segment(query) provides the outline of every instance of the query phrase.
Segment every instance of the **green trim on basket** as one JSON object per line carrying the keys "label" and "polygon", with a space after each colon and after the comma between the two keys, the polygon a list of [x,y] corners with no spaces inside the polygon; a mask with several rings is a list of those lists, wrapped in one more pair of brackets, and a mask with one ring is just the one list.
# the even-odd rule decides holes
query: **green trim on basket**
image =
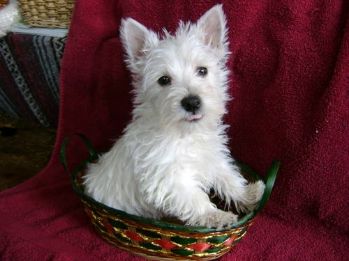
{"label": "green trim on basket", "polygon": [[255,212],[256,215],[260,210],[262,210],[268,201],[270,197],[272,190],[276,180],[277,174],[279,170],[281,163],[278,161],[274,161],[272,164],[272,165],[268,171],[267,174],[265,182],[265,190],[263,195],[259,203],[259,204],[254,212]]}
{"label": "green trim on basket", "polygon": [[114,236],[119,240],[125,243],[129,243],[129,244],[133,242],[129,239],[123,236],[122,234],[118,233],[114,233]]}
{"label": "green trim on basket", "polygon": [[147,243],[140,243],[139,245],[148,249],[155,250],[162,250],[162,247],[157,246],[151,243],[145,242]]}
{"label": "green trim on basket", "polygon": [[161,235],[159,233],[147,230],[141,228],[137,228],[136,231],[137,232],[145,236],[150,238],[161,239]]}
{"label": "green trim on basket", "polygon": [[221,246],[220,247],[216,247],[210,248],[205,251],[205,253],[217,253],[223,249],[225,247]]}
{"label": "green trim on basket", "polygon": [[121,229],[127,229],[128,227],[123,223],[119,221],[118,221],[108,218],[109,223],[114,227]]}
{"label": "green trim on basket", "polygon": [[[256,209],[242,217],[237,223],[230,226],[230,227],[219,230],[212,228],[194,226],[190,226],[171,223],[164,221],[132,215],[120,210],[109,207],[95,200],[91,197],[85,194],[81,186],[78,186],[78,173],[84,170],[87,164],[92,162],[98,158],[98,154],[94,149],[91,142],[82,134],[76,134],[76,136],[80,138],[88,149],[89,153],[89,157],[74,168],[71,174],[71,177],[73,189],[79,196],[83,200],[89,204],[94,209],[103,210],[113,215],[116,215],[127,219],[133,221],[156,226],[160,228],[191,233],[207,233],[228,230],[244,225],[254,217],[261,211],[269,199],[276,177],[280,164],[278,161],[273,162],[271,167],[267,174],[266,182],[266,187],[263,196]],[[60,156],[60,160],[66,171],[68,172],[66,156],[66,148],[69,140],[65,138],[61,145]],[[243,170],[254,177],[258,180],[261,179],[256,172],[246,165],[241,165]]]}
{"label": "green trim on basket", "polygon": [[230,237],[228,235],[224,235],[222,236],[218,236],[210,238],[209,237],[206,241],[210,243],[217,244],[223,243],[225,241]]}
{"label": "green trim on basket", "polygon": [[184,256],[188,256],[194,253],[195,252],[191,250],[181,249],[172,249],[171,252],[172,252],[179,255]]}
{"label": "green trim on basket", "polygon": [[172,241],[178,244],[182,245],[186,245],[194,243],[198,242],[197,241],[195,238],[191,238],[176,236],[170,238],[171,240]]}

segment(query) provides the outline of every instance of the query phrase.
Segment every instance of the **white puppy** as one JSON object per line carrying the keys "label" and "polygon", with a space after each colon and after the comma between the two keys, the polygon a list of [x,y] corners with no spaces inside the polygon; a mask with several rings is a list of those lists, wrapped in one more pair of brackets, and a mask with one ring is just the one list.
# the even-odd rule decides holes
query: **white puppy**
{"label": "white puppy", "polygon": [[109,151],[100,157],[97,163],[89,165],[85,178],[86,192],[95,199],[111,207],[136,215],[155,218],[166,216],[176,217],[189,225],[197,225],[211,227],[221,227],[229,225],[237,221],[237,216],[232,213],[218,209],[210,200],[208,194],[211,188],[229,204],[233,203],[241,210],[251,210],[261,198],[264,190],[264,183],[260,181],[250,184],[243,178],[230,155],[225,132],[227,126],[222,124],[222,117],[226,112],[226,103],[229,99],[227,92],[227,83],[228,71],[225,65],[228,54],[226,20],[221,5],[216,5],[202,16],[195,24],[181,22],[174,36],[165,31],[161,37],[131,18],[123,19],[121,27],[121,39],[127,54],[127,65],[132,73],[135,97],[132,122],[127,126],[122,136]]}

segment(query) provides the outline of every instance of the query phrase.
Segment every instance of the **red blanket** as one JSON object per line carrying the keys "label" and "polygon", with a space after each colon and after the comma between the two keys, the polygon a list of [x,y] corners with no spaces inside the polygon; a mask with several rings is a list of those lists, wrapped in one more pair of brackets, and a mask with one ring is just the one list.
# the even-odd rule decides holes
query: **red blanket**
{"label": "red blanket", "polygon": [[[348,258],[349,207],[348,203],[349,185],[349,3],[345,1],[292,0],[268,1],[261,0],[233,1],[226,0],[223,7],[228,19],[230,47],[232,54],[229,64],[232,71],[230,89],[233,97],[226,120],[230,125],[231,148],[233,155],[263,173],[274,158],[282,161],[282,167],[268,206],[259,216],[243,241],[222,260],[344,260]],[[107,149],[117,137],[130,119],[130,78],[124,64],[118,31],[121,17],[131,16],[157,32],[163,27],[174,30],[180,19],[194,21],[217,1],[145,1],[127,0],[123,1],[77,1],[62,65],[60,119],[56,145],[50,162],[46,168],[34,178],[23,184],[0,194],[0,260],[141,260],[104,242],[96,235],[83,212],[81,205],[71,189],[68,176],[58,162],[58,150],[63,137],[75,132],[85,133],[99,149]],[[74,165],[86,156],[80,143],[74,142],[68,154],[69,161]]]}

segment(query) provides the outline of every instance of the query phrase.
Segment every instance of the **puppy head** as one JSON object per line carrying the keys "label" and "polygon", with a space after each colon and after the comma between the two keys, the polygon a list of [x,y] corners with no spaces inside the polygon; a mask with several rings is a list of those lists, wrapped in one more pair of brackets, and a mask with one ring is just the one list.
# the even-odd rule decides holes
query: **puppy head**
{"label": "puppy head", "polygon": [[186,23],[180,22],[179,27],[173,35],[166,31],[160,36],[131,18],[122,20],[121,29],[121,39],[126,52],[126,62],[132,74],[135,97],[134,103],[135,107],[133,113],[135,117],[145,117],[157,124],[161,128],[170,128],[177,127],[181,128],[214,127],[221,122],[222,116],[225,112],[225,106],[228,99],[227,88],[227,82],[228,70],[224,67],[229,53],[228,49],[226,21],[221,5],[216,5],[205,13],[196,23]]}

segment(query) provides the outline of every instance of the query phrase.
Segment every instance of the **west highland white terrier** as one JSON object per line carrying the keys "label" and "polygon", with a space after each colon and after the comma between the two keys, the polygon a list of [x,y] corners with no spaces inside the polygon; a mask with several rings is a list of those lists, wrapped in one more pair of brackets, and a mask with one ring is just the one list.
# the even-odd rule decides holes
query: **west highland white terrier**
{"label": "west highland white terrier", "polygon": [[126,128],[123,135],[108,152],[100,156],[97,163],[89,165],[85,178],[86,192],[95,199],[111,207],[122,210],[128,213],[157,219],[166,216],[175,217],[189,225],[223,228],[237,222],[237,215],[217,208],[210,200],[209,193],[211,189],[228,204],[233,203],[239,211],[252,210],[260,199],[265,187],[263,182],[249,183],[240,173],[231,156],[227,145],[226,126],[222,121],[222,117],[226,112],[226,104],[229,99],[227,92],[228,71],[225,65],[229,53],[228,49],[226,19],[221,5],[216,5],[204,14],[195,24],[180,22],[179,27],[173,36],[165,30],[161,37],[130,17],[121,21],[121,39],[127,55],[126,63],[133,76],[134,98],[133,120]]}

